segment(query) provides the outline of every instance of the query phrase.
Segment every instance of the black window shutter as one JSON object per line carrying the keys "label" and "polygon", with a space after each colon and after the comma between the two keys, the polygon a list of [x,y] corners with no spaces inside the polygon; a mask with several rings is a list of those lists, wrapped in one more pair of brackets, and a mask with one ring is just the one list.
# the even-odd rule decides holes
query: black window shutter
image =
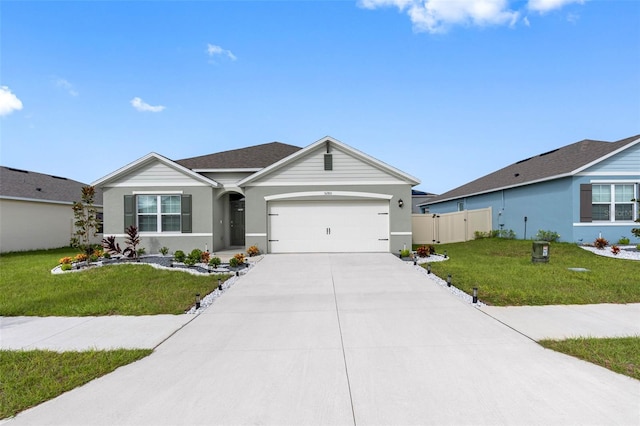
{"label": "black window shutter", "polygon": [[136,216],[135,199],[135,195],[124,195],[124,227],[125,231],[129,226],[136,226]]}
{"label": "black window shutter", "polygon": [[182,195],[181,200],[181,222],[182,233],[192,233],[192,200],[190,194],[185,194],[187,195]]}
{"label": "black window shutter", "polygon": [[592,184],[580,184],[580,222],[592,222]]}

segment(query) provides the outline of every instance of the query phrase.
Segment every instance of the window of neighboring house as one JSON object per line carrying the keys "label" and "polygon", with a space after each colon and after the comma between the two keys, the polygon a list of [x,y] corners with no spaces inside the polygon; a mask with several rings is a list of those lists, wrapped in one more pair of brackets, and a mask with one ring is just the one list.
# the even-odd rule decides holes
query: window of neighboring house
{"label": "window of neighboring house", "polygon": [[103,212],[98,212],[97,211],[96,218],[98,222],[98,226],[96,232],[102,234],[103,232],[104,221],[104,217]]}
{"label": "window of neighboring house", "polygon": [[137,217],[138,227],[140,232],[181,232],[181,195],[137,195]]}
{"label": "window of neighboring house", "polygon": [[636,184],[594,184],[592,187],[592,219],[595,221],[632,221],[635,216],[633,210],[637,208],[632,201],[636,192]]}

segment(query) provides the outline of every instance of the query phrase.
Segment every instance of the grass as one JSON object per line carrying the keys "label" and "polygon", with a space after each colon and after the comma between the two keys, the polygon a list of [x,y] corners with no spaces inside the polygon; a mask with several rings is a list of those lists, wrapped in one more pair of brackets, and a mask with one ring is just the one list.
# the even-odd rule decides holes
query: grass
{"label": "grass", "polygon": [[53,398],[63,393],[113,371],[119,367],[138,360],[150,354],[153,350],[133,350],[94,351],[80,352],[24,351],[0,351],[0,419],[16,415],[19,412]]}
{"label": "grass", "polygon": [[[498,306],[615,303],[640,303],[640,262],[599,256],[570,243],[550,243],[550,262],[533,264],[531,260],[532,241],[489,238],[460,243],[436,245],[438,253],[443,253],[445,249],[450,257],[448,261],[431,263],[432,272],[442,278],[451,273],[453,285],[470,294],[474,286],[478,287],[479,299],[486,304]],[[587,268],[589,272],[578,272],[567,269],[576,267]]]}
{"label": "grass", "polygon": [[543,340],[539,342],[543,347],[567,354],[592,363],[599,365],[616,372],[640,380],[640,337],[629,337],[625,338],[576,338],[558,341],[552,340]]}
{"label": "grass", "polygon": [[195,294],[199,293],[203,296],[213,291],[218,285],[218,278],[225,280],[230,276],[224,275],[198,276],[182,272],[156,269],[148,265],[123,265],[94,268],[83,272],[52,275],[50,270],[57,265],[60,258],[77,254],[77,250],[67,248],[60,249],[4,254],[0,255],[0,316],[82,316],[180,314],[189,309],[195,302]]}

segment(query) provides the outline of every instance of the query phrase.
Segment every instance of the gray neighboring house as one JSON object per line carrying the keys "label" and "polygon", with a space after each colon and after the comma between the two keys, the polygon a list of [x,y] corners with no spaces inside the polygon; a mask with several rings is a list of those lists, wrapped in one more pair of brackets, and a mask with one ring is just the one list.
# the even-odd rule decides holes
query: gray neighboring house
{"label": "gray neighboring house", "polygon": [[253,245],[267,253],[322,252],[396,252],[405,247],[411,247],[411,188],[420,183],[417,179],[331,137],[325,137],[304,148],[276,142],[175,161],[155,153],[151,153],[94,182],[104,193],[104,235],[113,235],[121,241],[125,237],[124,230],[132,224],[139,228],[142,246],[151,254],[166,246],[173,252],[177,250],[189,251],[195,248],[217,251],[230,248],[244,249]]}
{"label": "gray neighboring house", "polygon": [[640,198],[640,134],[614,142],[584,140],[527,158],[433,198],[422,205],[435,214],[491,207],[493,214],[492,229],[513,230],[518,238],[533,238],[539,230],[559,232],[562,241],[592,243],[599,235],[614,243],[622,237],[628,237],[634,244],[640,241],[631,234],[631,230],[639,225],[633,221],[640,216],[639,205],[631,200]]}
{"label": "gray neighboring house", "polygon": [[[0,252],[22,251],[40,249],[48,249],[68,246],[74,230],[73,224],[74,220],[72,206],[74,201],[81,201],[81,188],[87,184],[66,178],[8,167],[0,166]],[[100,212],[102,208],[102,193],[97,189],[95,204]],[[94,242],[99,243],[102,235],[98,235]]]}
{"label": "gray neighboring house", "polygon": [[412,213],[417,214],[428,213],[428,209],[425,209],[425,207],[421,207],[425,203],[431,199],[437,196],[437,194],[430,193],[414,189],[412,192]]}

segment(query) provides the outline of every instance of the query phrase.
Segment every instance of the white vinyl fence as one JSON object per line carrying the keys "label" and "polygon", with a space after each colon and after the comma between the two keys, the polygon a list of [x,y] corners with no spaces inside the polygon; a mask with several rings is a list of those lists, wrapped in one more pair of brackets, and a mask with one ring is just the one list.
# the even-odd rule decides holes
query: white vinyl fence
{"label": "white vinyl fence", "polygon": [[412,234],[413,244],[432,244],[462,242],[472,240],[476,231],[485,232],[490,232],[492,228],[492,211],[490,207],[485,209],[471,210],[441,214],[412,214]]}

